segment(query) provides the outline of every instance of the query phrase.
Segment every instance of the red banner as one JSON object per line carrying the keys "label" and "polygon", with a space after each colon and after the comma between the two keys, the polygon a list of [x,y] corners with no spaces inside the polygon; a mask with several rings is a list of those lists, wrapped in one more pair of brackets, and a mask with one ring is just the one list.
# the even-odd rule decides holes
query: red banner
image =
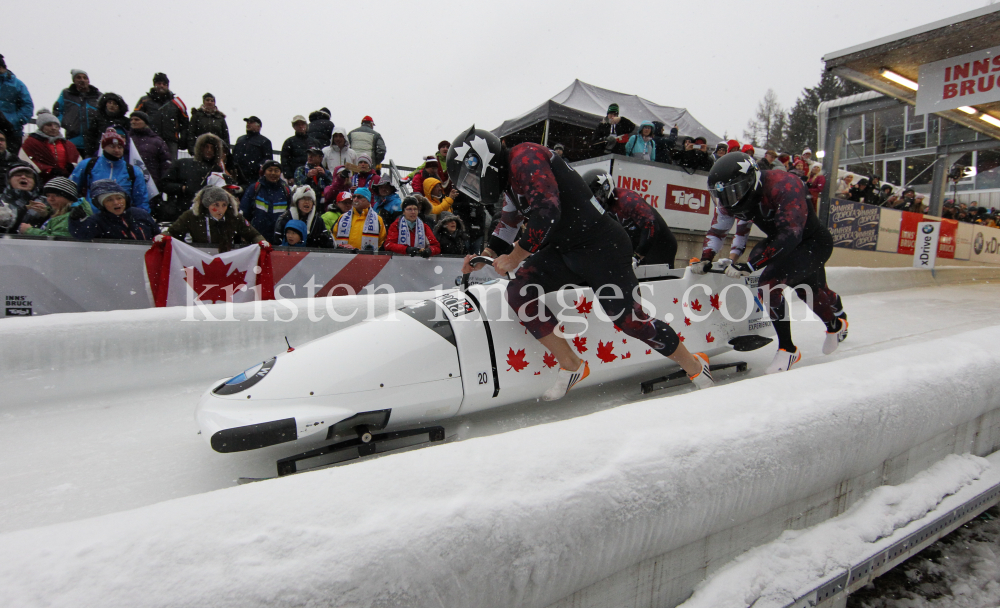
{"label": "red banner", "polygon": [[913,255],[917,229],[917,224],[924,220],[924,214],[904,211],[902,217],[900,228],[900,234],[897,252],[901,254]]}

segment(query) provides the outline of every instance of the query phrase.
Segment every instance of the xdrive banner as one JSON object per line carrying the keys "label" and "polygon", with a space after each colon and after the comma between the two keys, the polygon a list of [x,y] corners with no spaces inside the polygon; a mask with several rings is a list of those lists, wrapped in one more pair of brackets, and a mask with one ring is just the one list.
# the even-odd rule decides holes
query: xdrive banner
{"label": "xdrive banner", "polygon": [[918,222],[917,227],[914,248],[913,268],[933,269],[936,261],[939,237],[940,233],[940,222]]}

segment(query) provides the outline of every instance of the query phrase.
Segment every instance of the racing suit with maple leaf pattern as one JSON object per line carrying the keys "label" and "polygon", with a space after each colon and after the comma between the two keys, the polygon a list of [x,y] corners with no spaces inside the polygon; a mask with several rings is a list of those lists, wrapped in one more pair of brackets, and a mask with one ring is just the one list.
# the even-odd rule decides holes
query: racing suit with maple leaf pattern
{"label": "racing suit with maple leaf pattern", "polygon": [[613,203],[608,210],[612,217],[618,221],[626,231],[632,243],[634,253],[643,257],[639,265],[668,264],[674,268],[677,249],[677,242],[662,216],[639,195],[632,191],[616,187]]}
{"label": "racing suit with maple leaf pattern", "polygon": [[639,285],[631,266],[632,245],[625,230],[606,214],[578,173],[559,156],[539,144],[522,143],[509,150],[509,188],[504,194],[504,204],[500,219],[489,242],[489,248],[499,254],[510,253],[513,241],[523,223],[523,233],[517,244],[532,254],[517,271],[506,290],[507,300],[521,322],[536,339],[545,338],[557,328],[557,320],[538,299],[544,293],[553,292],[569,285],[586,285],[592,288],[605,312],[624,333],[642,341],[665,356],[672,355],[680,342],[675,331],[664,321],[649,317],[636,299]]}

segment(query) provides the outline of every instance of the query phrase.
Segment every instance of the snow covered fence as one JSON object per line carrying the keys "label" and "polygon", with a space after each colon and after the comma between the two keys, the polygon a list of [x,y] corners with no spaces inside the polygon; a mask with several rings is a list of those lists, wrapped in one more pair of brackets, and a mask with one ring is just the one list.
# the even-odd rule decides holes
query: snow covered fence
{"label": "snow covered fence", "polygon": [[838,515],[875,486],[901,483],[950,453],[990,454],[1000,443],[1000,388],[985,380],[1000,373],[1000,326],[799,369],[784,375],[753,378],[709,390],[634,403],[582,417],[350,465],[170,501],[132,511],[0,536],[0,587],[6,604],[21,606],[390,606],[673,606],[685,599],[707,572],[789,528],[802,528]]}
{"label": "snow covered fence", "polygon": [[909,268],[878,268],[832,267],[826,269],[828,283],[839,295],[853,295],[922,287],[929,287],[977,281],[1000,281],[1000,268],[988,267],[951,266],[938,268],[932,271]]}

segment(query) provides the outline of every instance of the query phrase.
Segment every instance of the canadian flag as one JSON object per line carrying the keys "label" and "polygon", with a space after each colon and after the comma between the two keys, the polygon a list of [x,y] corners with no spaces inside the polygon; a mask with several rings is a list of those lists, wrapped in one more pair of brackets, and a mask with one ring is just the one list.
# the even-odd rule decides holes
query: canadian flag
{"label": "canadian flag", "polygon": [[254,245],[216,255],[212,255],[165,235],[160,242],[155,242],[145,255],[147,285],[153,302],[156,307],[193,305],[197,301],[204,302],[244,302],[274,299],[274,283],[270,255],[271,249]]}

